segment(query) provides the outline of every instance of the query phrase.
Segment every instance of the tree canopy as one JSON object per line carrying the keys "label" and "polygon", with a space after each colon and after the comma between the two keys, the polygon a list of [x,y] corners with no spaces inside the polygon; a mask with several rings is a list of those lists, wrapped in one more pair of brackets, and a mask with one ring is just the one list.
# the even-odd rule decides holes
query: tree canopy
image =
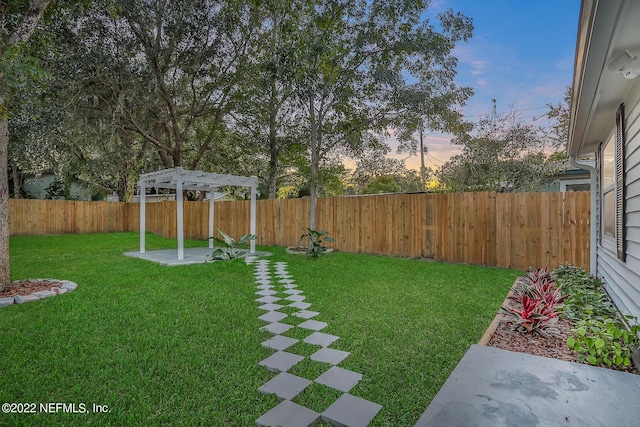
{"label": "tree canopy", "polygon": [[471,132],[460,135],[451,142],[462,146],[462,153],[453,157],[438,170],[437,177],[448,191],[485,191],[514,192],[534,190],[540,187],[544,180],[555,171],[548,161],[550,151],[553,145],[544,127],[524,122],[514,108],[507,114],[484,117],[477,123]]}

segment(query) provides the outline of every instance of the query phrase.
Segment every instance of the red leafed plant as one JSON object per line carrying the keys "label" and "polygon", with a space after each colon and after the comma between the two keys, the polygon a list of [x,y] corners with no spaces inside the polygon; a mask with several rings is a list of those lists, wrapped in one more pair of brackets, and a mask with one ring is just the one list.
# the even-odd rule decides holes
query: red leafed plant
{"label": "red leafed plant", "polygon": [[519,279],[513,289],[513,295],[509,297],[510,304],[501,306],[501,312],[505,314],[513,324],[515,329],[525,333],[537,333],[545,337],[560,332],[553,325],[557,319],[558,313],[556,309],[560,308],[568,295],[562,295],[560,287],[556,288],[555,279],[544,269],[530,269],[526,276]]}

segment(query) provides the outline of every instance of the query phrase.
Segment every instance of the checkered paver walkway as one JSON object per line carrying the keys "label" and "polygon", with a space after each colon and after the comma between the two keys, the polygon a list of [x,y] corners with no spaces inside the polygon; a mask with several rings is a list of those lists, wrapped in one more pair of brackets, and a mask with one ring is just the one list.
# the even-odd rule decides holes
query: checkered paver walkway
{"label": "checkered paver walkway", "polygon": [[[271,338],[261,343],[263,347],[271,348],[275,352],[258,364],[277,374],[258,389],[261,393],[276,394],[282,401],[255,421],[261,426],[306,427],[320,419],[335,425],[351,427],[367,426],[382,408],[380,405],[352,395],[348,393],[362,378],[362,374],[344,369],[338,366],[351,353],[329,347],[341,338],[323,331],[330,325],[315,318],[321,314],[311,310],[312,304],[306,298],[303,291],[298,289],[294,279],[288,272],[286,262],[277,262],[273,264],[268,260],[261,260],[251,257],[245,261],[255,267],[256,291],[256,302],[261,312],[259,319],[267,323],[260,329],[273,334]],[[300,341],[283,335],[293,328],[299,328],[309,333],[302,341],[308,344],[318,346],[318,350],[309,357],[311,361],[330,367],[317,378],[305,378],[287,373],[291,368],[306,358],[286,350]],[[342,392],[339,398],[320,413],[300,405],[294,401],[313,382]],[[280,321],[290,316],[280,310],[285,307],[298,309],[290,315],[302,321],[295,326]]]}

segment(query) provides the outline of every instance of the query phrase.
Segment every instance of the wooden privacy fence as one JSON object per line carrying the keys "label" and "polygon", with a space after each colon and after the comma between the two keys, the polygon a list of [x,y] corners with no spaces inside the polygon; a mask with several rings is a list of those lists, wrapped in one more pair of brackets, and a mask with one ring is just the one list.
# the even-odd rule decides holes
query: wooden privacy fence
{"label": "wooden privacy fence", "polygon": [[[317,229],[328,231],[336,241],[331,245],[340,251],[415,257],[424,257],[456,262],[525,269],[531,266],[547,266],[551,268],[566,262],[589,269],[589,237],[590,233],[589,192],[499,194],[485,193],[406,194],[321,198],[318,202]],[[139,231],[139,205],[133,203],[23,200],[10,200],[10,231],[12,235],[128,231]],[[276,199],[257,201],[257,244],[287,246],[297,244],[299,236],[307,230],[309,199]],[[215,230],[221,229],[236,238],[249,232],[250,202],[246,201],[215,202],[214,212]],[[148,203],[146,210],[147,230],[171,239],[176,237],[176,202]],[[208,237],[208,202],[184,202],[184,227],[186,239],[204,239]]]}

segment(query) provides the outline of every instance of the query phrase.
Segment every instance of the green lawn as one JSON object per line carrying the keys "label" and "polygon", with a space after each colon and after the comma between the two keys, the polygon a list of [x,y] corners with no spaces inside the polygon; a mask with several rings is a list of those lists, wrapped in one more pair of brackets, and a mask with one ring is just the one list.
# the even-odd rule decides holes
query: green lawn
{"label": "green lawn", "polygon": [[[122,256],[123,251],[138,249],[138,235],[134,233],[11,238],[12,279],[53,278],[75,281],[79,286],[75,292],[46,300],[0,309],[0,402],[83,403],[90,412],[93,404],[108,405],[110,413],[0,414],[0,425],[227,425],[248,426],[278,402],[277,397],[260,394],[257,388],[276,375],[257,364],[274,352],[259,345],[270,335],[257,329],[265,324],[258,320],[253,267],[240,262],[218,262],[214,264],[168,267]],[[335,252],[317,259],[287,255],[281,247],[264,247],[273,253],[269,260],[288,262],[289,270],[315,311],[322,313],[313,319],[329,323],[324,332],[342,337],[330,347],[353,353],[339,365],[363,374],[363,379],[350,393],[384,405],[372,425],[413,426],[470,345],[479,341],[519,271]],[[321,413],[340,393],[315,383],[295,400]],[[330,367],[306,359],[289,372],[313,379]],[[147,235],[147,250],[175,247],[175,241]],[[287,350],[307,357],[318,348],[301,342]],[[298,327],[283,335],[302,338]],[[186,246],[205,246],[206,242],[186,242]],[[282,322],[298,323],[304,320],[290,317]]]}

